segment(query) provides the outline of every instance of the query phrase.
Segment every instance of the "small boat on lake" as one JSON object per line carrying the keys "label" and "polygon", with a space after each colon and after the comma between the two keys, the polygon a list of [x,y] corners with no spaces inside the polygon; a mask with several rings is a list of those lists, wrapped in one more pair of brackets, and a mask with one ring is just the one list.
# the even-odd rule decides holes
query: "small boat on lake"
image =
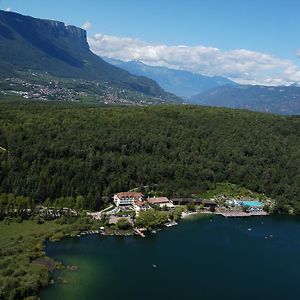
{"label": "small boat on lake", "polygon": [[170,222],[165,224],[166,227],[170,227],[173,226],[178,225],[178,223],[174,221]]}

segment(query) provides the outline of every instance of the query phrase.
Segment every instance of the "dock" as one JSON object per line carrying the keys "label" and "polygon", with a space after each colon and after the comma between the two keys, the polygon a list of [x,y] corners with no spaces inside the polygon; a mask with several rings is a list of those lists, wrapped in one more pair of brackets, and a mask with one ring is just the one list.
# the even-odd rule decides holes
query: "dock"
{"label": "dock", "polygon": [[260,216],[265,216],[269,215],[268,213],[264,211],[249,212],[231,211],[222,212],[218,211],[220,212],[215,212],[215,215],[220,215],[227,218],[242,217]]}
{"label": "dock", "polygon": [[139,235],[144,238],[145,238],[145,234],[143,233],[141,229],[137,228],[133,228],[134,232],[138,235]]}

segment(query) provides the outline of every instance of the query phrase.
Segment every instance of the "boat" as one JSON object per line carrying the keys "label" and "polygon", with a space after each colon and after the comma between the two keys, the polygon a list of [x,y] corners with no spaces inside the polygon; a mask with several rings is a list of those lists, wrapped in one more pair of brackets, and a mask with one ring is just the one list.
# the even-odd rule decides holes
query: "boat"
{"label": "boat", "polygon": [[170,222],[165,224],[166,227],[170,227],[173,226],[178,225],[178,223],[174,221]]}

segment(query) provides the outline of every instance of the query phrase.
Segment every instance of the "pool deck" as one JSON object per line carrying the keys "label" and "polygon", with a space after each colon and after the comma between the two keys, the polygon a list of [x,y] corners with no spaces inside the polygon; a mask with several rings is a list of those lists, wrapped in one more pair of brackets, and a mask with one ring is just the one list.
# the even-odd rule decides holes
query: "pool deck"
{"label": "pool deck", "polygon": [[260,216],[265,216],[269,215],[268,213],[264,211],[250,212],[249,213],[245,212],[233,211],[222,212],[218,211],[220,212],[215,212],[216,215],[220,215],[227,218],[239,217],[243,217]]}

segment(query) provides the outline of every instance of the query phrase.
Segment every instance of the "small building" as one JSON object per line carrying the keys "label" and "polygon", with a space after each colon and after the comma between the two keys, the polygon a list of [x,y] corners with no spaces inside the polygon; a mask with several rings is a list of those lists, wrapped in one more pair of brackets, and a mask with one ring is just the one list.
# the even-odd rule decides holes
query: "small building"
{"label": "small building", "polygon": [[173,208],[174,206],[174,204],[166,197],[154,197],[152,198],[148,198],[147,201],[151,206],[151,204],[153,205],[157,205],[161,207],[161,208],[166,206],[168,208]]}
{"label": "small building", "polygon": [[203,199],[196,198],[198,199],[194,199],[194,204],[197,205],[203,205]]}
{"label": "small building", "polygon": [[134,210],[137,212],[149,210],[150,208],[149,204],[146,201],[136,200],[133,205]]}
{"label": "small building", "polygon": [[122,206],[134,205],[135,201],[143,201],[144,197],[145,196],[141,193],[133,192],[121,192],[114,195],[114,203],[115,203],[117,207]]}
{"label": "small building", "polygon": [[190,203],[194,203],[194,199],[192,198],[174,198],[172,199],[171,200],[172,204],[175,205],[186,205]]}
{"label": "small building", "polygon": [[214,212],[217,206],[217,203],[213,200],[203,200],[202,203],[204,207],[209,209],[210,211]]}

